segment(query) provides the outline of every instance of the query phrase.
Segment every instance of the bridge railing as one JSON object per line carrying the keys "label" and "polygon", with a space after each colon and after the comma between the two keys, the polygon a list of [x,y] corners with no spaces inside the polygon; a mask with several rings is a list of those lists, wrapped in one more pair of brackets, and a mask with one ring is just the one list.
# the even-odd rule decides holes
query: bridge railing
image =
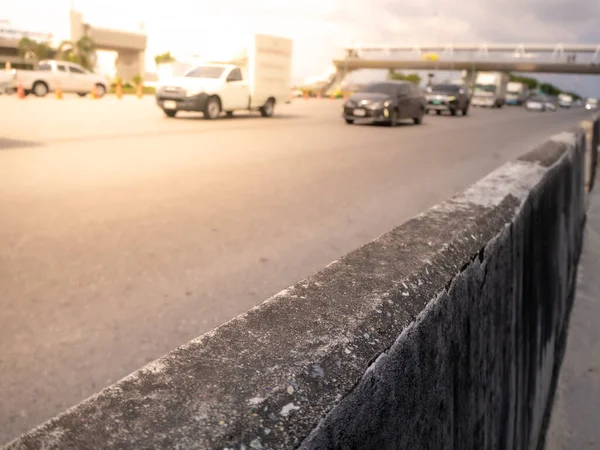
{"label": "bridge railing", "polygon": [[541,448],[565,342],[575,283],[585,215],[586,173],[594,174],[595,147],[586,144],[586,135],[598,143],[598,118],[591,125],[559,134],[523,156],[504,165],[457,196],[442,203],[345,256],[256,307],[157,360],[9,444],[8,449],[158,448],[219,449],[428,448]]}

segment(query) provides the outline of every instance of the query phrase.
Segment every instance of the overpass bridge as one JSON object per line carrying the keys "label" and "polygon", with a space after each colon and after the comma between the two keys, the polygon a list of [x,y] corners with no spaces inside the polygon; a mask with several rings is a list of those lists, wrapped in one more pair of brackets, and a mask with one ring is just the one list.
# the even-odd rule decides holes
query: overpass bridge
{"label": "overpass bridge", "polygon": [[323,87],[323,92],[328,93],[340,87],[348,73],[362,69],[408,70],[425,71],[466,71],[471,75],[478,71],[501,71],[591,75],[600,75],[600,44],[483,44],[410,45],[357,45],[345,47],[343,58],[334,60],[335,72]]}

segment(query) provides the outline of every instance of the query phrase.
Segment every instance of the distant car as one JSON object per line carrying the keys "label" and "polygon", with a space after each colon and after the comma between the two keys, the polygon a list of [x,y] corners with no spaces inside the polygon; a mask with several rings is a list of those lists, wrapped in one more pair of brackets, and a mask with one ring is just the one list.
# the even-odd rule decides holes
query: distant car
{"label": "distant car", "polygon": [[585,105],[586,110],[597,110],[598,108],[598,100],[595,98],[588,98]]}
{"label": "distant car", "polygon": [[459,110],[463,116],[467,116],[470,103],[470,99],[468,90],[464,85],[450,84],[437,84],[428,88],[426,98],[427,102],[426,107],[426,112],[435,111],[438,115],[445,111],[449,112],[454,116]]}
{"label": "distant car", "polygon": [[352,124],[356,121],[365,121],[373,123],[379,123],[394,126],[402,119],[412,119],[415,124],[421,124],[425,111],[426,102],[425,97],[418,86],[406,81],[387,81],[371,83],[349,97],[343,106],[343,118],[347,124]]}
{"label": "distant car", "polygon": [[525,106],[526,110],[531,111],[540,111],[544,112],[547,111],[547,98],[540,96],[532,96],[526,101]]}
{"label": "distant car", "polygon": [[546,100],[546,109],[553,112],[557,111],[557,101],[556,99],[551,97],[547,97]]}

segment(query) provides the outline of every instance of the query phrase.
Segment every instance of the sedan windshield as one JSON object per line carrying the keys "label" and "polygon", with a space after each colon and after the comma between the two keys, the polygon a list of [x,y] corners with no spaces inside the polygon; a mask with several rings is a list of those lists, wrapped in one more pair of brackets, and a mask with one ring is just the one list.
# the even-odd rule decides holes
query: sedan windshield
{"label": "sedan windshield", "polygon": [[376,83],[365,86],[358,92],[365,93],[379,93],[386,94],[391,96],[395,95],[396,90],[396,86],[386,83]]}
{"label": "sedan windshield", "polygon": [[209,66],[200,66],[191,70],[183,76],[187,77],[202,78],[212,79],[216,79],[220,78],[226,68],[221,67]]}

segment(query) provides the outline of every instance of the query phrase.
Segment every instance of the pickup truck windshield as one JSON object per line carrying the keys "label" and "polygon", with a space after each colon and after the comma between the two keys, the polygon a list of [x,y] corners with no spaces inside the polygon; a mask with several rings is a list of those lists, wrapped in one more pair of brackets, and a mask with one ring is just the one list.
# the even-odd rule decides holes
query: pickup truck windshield
{"label": "pickup truck windshield", "polygon": [[441,84],[437,85],[433,85],[431,88],[431,91],[434,92],[455,93],[459,91],[460,87],[456,85],[446,84]]}
{"label": "pickup truck windshield", "polygon": [[220,78],[226,68],[211,66],[200,66],[191,70],[183,76],[188,77],[200,78],[211,79],[216,79]]}
{"label": "pickup truck windshield", "polygon": [[475,87],[475,91],[478,92],[482,92],[495,93],[496,91],[496,86],[492,85],[482,84],[477,84]]}

